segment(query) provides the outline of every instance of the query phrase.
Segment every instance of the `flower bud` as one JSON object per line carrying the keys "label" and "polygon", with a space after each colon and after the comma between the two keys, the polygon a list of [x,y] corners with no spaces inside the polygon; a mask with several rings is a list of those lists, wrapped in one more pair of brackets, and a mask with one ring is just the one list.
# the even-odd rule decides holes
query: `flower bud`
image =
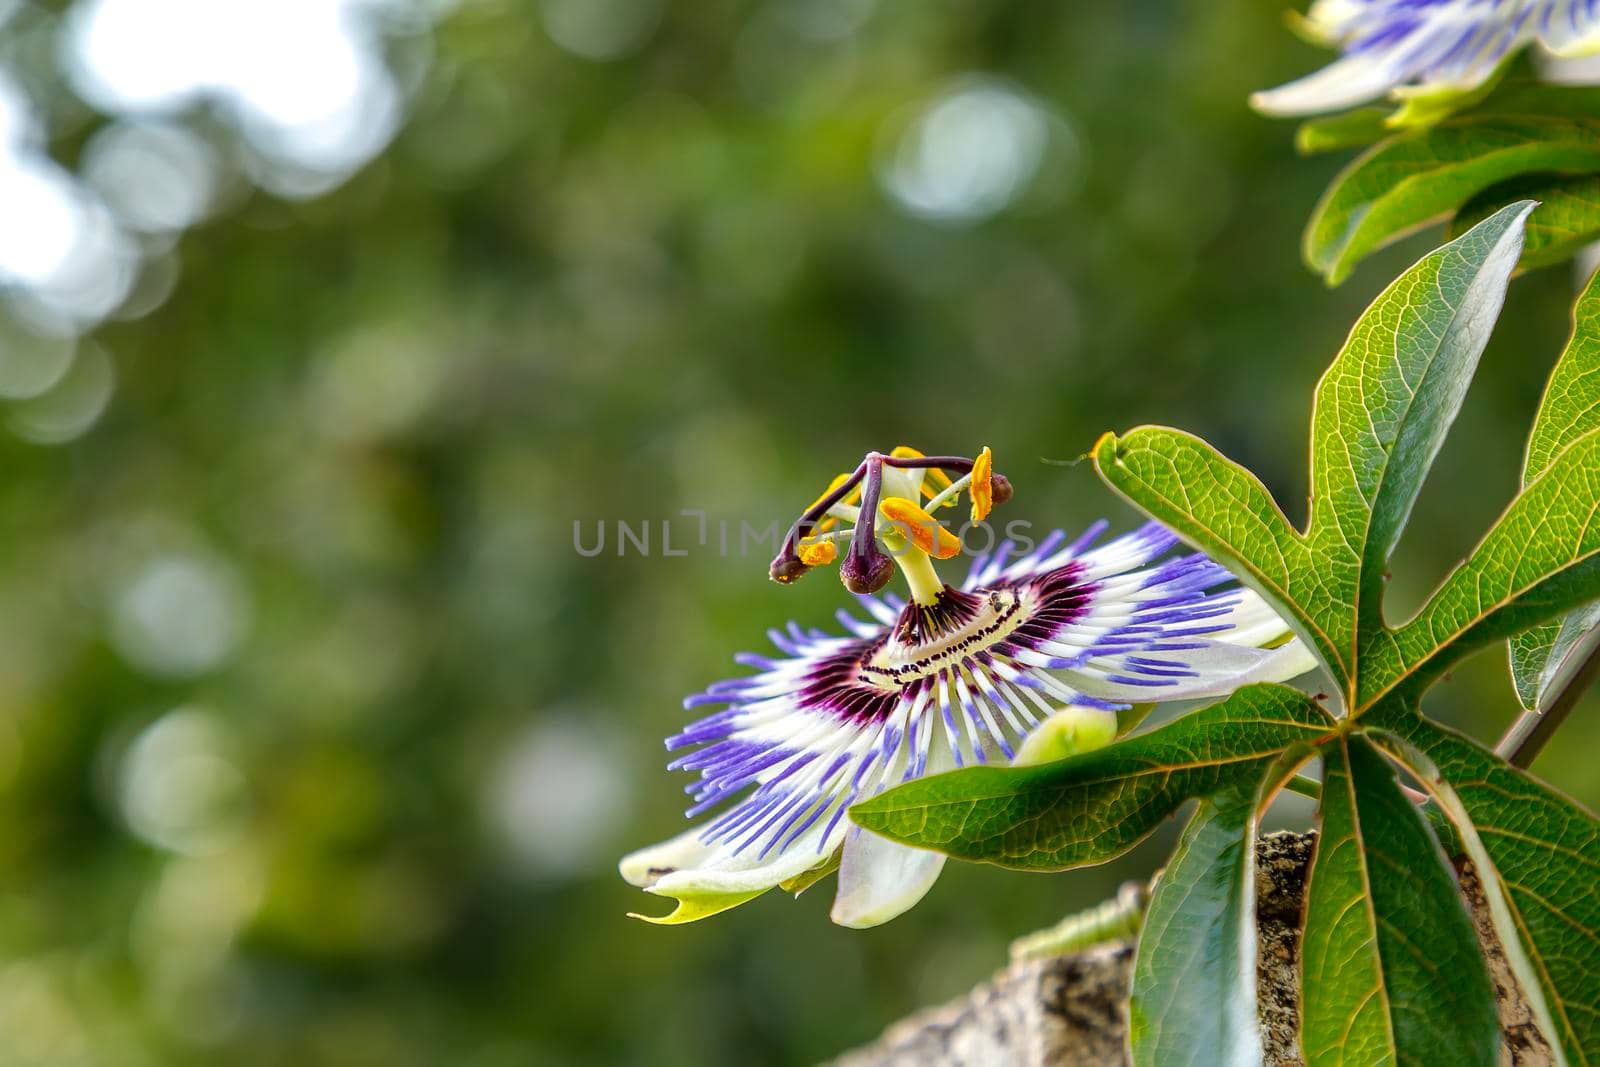
{"label": "flower bud", "polygon": [[1116,738],[1118,723],[1116,711],[1074,706],[1068,706],[1052,714],[1027,737],[1013,764],[1017,766],[1031,766],[1055,761],[1108,746]]}

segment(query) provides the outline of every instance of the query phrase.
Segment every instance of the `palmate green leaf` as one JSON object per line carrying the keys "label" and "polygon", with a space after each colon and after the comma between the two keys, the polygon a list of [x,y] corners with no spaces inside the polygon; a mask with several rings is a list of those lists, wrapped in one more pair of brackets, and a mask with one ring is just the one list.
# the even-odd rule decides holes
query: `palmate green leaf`
{"label": "palmate green leaf", "polygon": [[1574,305],[1572,330],[1566,347],[1553,368],[1529,434],[1526,450],[1523,478],[1525,484],[1547,470],[1563,450],[1584,433],[1600,427],[1600,274],[1590,279]]}
{"label": "palmate green leaf", "polygon": [[1254,842],[1256,819],[1253,790],[1200,801],[1152,895],[1135,960],[1129,1007],[1129,1043],[1135,1067],[1152,1067],[1203,1060],[1219,1067],[1256,1067],[1263,1055],[1257,1018]]}
{"label": "palmate green leaf", "polygon": [[1361,710],[1400,688],[1417,693],[1472,651],[1557,615],[1591,602],[1600,592],[1600,429],[1585,434],[1560,454],[1554,463],[1520,494],[1463,564],[1453,571],[1414,618],[1401,627],[1366,630],[1361,635],[1362,674],[1355,707]]}
{"label": "palmate green leaf", "polygon": [[[1152,426],[1101,441],[1094,456],[1102,477],[1132,502],[1226,564],[1270,599],[1322,655],[1345,695],[1352,737],[1371,729],[1431,731],[1416,709],[1426,686],[1469,652],[1600,598],[1600,428],[1591,426],[1589,383],[1577,362],[1566,363],[1530,447],[1529,482],[1464,563],[1448,577],[1413,620],[1390,627],[1381,612],[1382,575],[1428,467],[1456,411],[1517,251],[1513,230],[1528,206],[1506,209],[1414,267],[1373,304],[1318,388],[1313,437],[1311,513],[1305,534],[1292,529],[1255,477],[1192,436]],[[1477,868],[1506,881],[1504,937],[1528,982],[1541,983],[1540,1028],[1576,1062],[1597,1062],[1600,959],[1571,947],[1600,937],[1600,914],[1573,899],[1594,884],[1594,838],[1587,817],[1493,755],[1470,746],[1464,755],[1430,736],[1416,746],[1416,764],[1441,760],[1435,791],[1456,830],[1451,837],[1479,850]],[[1335,988],[1307,995],[1337,1004]],[[1307,972],[1308,987],[1324,983],[1321,970]],[[1540,875],[1540,865],[1562,884],[1561,890]],[[1326,924],[1313,916],[1309,939]]]}
{"label": "palmate green leaf", "polygon": [[1302,955],[1301,1049],[1308,1067],[1407,1064],[1459,1067],[1495,1064],[1500,1039],[1491,984],[1479,945],[1442,851],[1417,809],[1402,793],[1393,770],[1364,737],[1343,735],[1323,748],[1325,766],[1320,835],[1311,871]]}
{"label": "palmate green leaf", "polygon": [[1561,621],[1547,621],[1513,636],[1508,640],[1509,662],[1514,691],[1525,710],[1537,709],[1539,695],[1546,686],[1544,673],[1554,653],[1562,627]]}
{"label": "palmate green leaf", "polygon": [[1332,183],[1315,210],[1306,230],[1303,249],[1307,262],[1332,284],[1341,283],[1364,256],[1428,223],[1445,218],[1481,192],[1518,175],[1537,173],[1576,175],[1600,171],[1600,118],[1556,115],[1509,115],[1474,113],[1384,140],[1357,158]]}
{"label": "palmate green leaf", "polygon": [[1540,204],[1529,219],[1525,247],[1518,270],[1527,270],[1563,261],[1600,236],[1600,174],[1589,174],[1573,177],[1538,174],[1524,176],[1493,186],[1469,200],[1457,213],[1448,227],[1449,236],[1454,237],[1509,203],[1524,200],[1535,200]]}
{"label": "palmate green leaf", "polygon": [[1256,992],[1255,836],[1260,812],[1303,755],[1278,761],[1215,796],[1200,801],[1153,893],[1140,936],[1132,974],[1129,1013],[1129,1038],[1132,1061],[1139,1067],[1200,1062],[1221,1067],[1255,1067],[1262,1059]]}
{"label": "palmate green leaf", "polygon": [[1384,571],[1426,477],[1456,417],[1500,309],[1508,279],[1520,252],[1523,227],[1530,205],[1511,206],[1403,274],[1360,319],[1341,352],[1317,386],[1312,419],[1312,489],[1314,508],[1307,535],[1323,561],[1336,568],[1357,567],[1352,619],[1361,630],[1381,629]]}
{"label": "palmate green leaf", "polygon": [[1600,1064],[1600,893],[1600,821],[1580,806],[1461,735],[1400,709],[1375,738],[1422,782],[1454,824],[1486,890],[1498,936],[1540,1027],[1575,1065]]}
{"label": "palmate green leaf", "polygon": [[[1524,485],[1546,471],[1557,455],[1581,435],[1600,427],[1600,273],[1592,277],[1575,304],[1572,334],[1549,379],[1528,440],[1523,476]],[[1583,647],[1599,620],[1594,609],[1581,609],[1562,620],[1554,620],[1514,636],[1510,641],[1511,673],[1520,702],[1531,711],[1539,708],[1552,676],[1571,653]],[[1600,227],[1600,177],[1596,178],[1595,224]],[[1535,219],[1548,203],[1533,214]],[[1559,641],[1561,654],[1554,656]]]}
{"label": "palmate green leaf", "polygon": [[1241,690],[1219,704],[1189,714],[1142,735],[1128,737],[1105,748],[1052,763],[1022,768],[978,767],[914,780],[851,808],[851,818],[867,830],[961,858],[1023,869],[1060,870],[1104,862],[1130,849],[1191,798],[1211,795],[1245,780],[1254,780],[1290,746],[1316,743],[1333,729],[1333,718],[1305,694],[1281,685],[1254,685]]}
{"label": "palmate green leaf", "polygon": [[1387,627],[1382,614],[1383,574],[1416,497],[1464,397],[1517,254],[1518,227],[1530,207],[1525,204],[1508,208],[1406,271],[1366,312],[1318,386],[1313,423],[1311,512],[1305,534],[1294,530],[1254,477],[1190,435],[1151,426],[1100,441],[1094,456],[1102,477],[1132,502],[1226,564],[1277,607],[1325,661],[1355,715],[1400,684],[1420,688],[1472,650],[1600,596],[1600,526],[1590,522],[1600,490],[1600,439],[1573,440],[1524,491],[1463,565],[1450,576],[1416,618],[1400,628]]}
{"label": "palmate green leaf", "polygon": [[1107,433],[1091,452],[1099,475],[1123,496],[1225,565],[1267,600],[1292,625],[1337,679],[1347,671],[1344,651],[1353,638],[1339,608],[1346,583],[1340,574],[1315,567],[1312,546],[1291,525],[1256,475],[1224,457],[1199,437],[1165,427],[1140,427],[1120,437]]}
{"label": "palmate green leaf", "polygon": [[1121,437],[1106,435],[1093,452],[1098,472],[1120,494],[1231,569],[1275,606],[1319,656],[1352,705],[1358,688],[1357,626],[1382,626],[1381,601],[1384,568],[1429,468],[1456,414],[1498,311],[1519,248],[1521,225],[1531,205],[1507,208],[1463,237],[1426,256],[1391,285],[1357,322],[1346,344],[1318,385],[1312,420],[1311,504],[1307,530],[1296,532],[1256,477],[1191,435],[1160,427],[1141,427]]}

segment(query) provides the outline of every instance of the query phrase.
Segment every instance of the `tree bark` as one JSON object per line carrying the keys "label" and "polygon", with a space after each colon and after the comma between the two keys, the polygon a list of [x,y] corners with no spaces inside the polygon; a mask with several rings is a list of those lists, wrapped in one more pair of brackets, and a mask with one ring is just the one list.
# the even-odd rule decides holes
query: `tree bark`
{"label": "tree bark", "polygon": [[[1018,961],[964,996],[891,1025],[877,1041],[841,1056],[834,1067],[1111,1067],[1128,1063],[1126,1005],[1135,944],[1125,939],[1046,959]],[[1274,833],[1260,838],[1257,853],[1258,997],[1266,1064],[1276,1067],[1302,1064],[1297,1045],[1299,986],[1299,936],[1306,882],[1316,834]],[[1505,1067],[1544,1067],[1554,1062],[1511,973],[1492,929],[1479,883],[1470,867],[1460,864],[1460,883],[1485,951],[1496,992],[1503,1035],[1500,1063]]]}

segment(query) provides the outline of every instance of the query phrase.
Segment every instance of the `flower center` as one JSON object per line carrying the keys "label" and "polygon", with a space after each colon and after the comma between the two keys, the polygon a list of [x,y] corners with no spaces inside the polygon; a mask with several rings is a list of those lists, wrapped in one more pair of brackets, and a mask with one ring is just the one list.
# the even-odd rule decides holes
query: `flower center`
{"label": "flower center", "polygon": [[860,668],[861,681],[886,688],[899,688],[919,679],[931,677],[957,666],[1011,636],[1029,616],[1027,607],[1016,589],[997,589],[975,596],[946,586],[931,605],[908,603],[894,630]]}

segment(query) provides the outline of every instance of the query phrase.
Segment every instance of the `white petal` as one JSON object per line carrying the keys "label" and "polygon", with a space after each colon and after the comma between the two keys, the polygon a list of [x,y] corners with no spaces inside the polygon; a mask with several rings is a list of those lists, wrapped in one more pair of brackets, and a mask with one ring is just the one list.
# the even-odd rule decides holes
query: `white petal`
{"label": "white petal", "polygon": [[[1181,663],[1198,676],[1172,679],[1173,685],[1145,686],[1112,681],[1104,675],[1088,671],[1064,670],[1059,672],[1067,683],[1085,694],[1102,699],[1135,703],[1196,699],[1224,695],[1244,685],[1260,682],[1283,681],[1305,673],[1316,665],[1316,660],[1297,638],[1278,648],[1267,650],[1243,647],[1223,642],[1210,642],[1206,648],[1174,653],[1134,653]],[[1138,675],[1134,670],[1119,670],[1113,664],[1102,668],[1113,674]]]}
{"label": "white petal", "polygon": [[1368,5],[1367,0],[1315,0],[1305,16],[1302,29],[1316,36],[1321,42],[1331,46],[1337,46],[1348,31],[1348,27],[1364,13]]}
{"label": "white petal", "polygon": [[1587,58],[1600,53],[1600,28],[1586,28],[1584,31],[1558,35],[1551,34],[1544,42],[1551,53],[1560,58],[1567,59]]}
{"label": "white petal", "polygon": [[1243,676],[1229,681],[1212,693],[1204,695],[1221,695],[1243,685],[1264,682],[1283,682],[1300,676],[1318,667],[1319,663],[1315,656],[1299,638],[1295,638],[1272,650],[1263,650],[1266,654],[1256,667]]}
{"label": "white petal", "polygon": [[1263,114],[1278,116],[1300,116],[1338,110],[1367,102],[1384,94],[1401,80],[1403,75],[1380,59],[1369,54],[1342,58],[1307,76],[1274,89],[1255,93],[1250,98],[1250,105]]}
{"label": "white petal", "polygon": [[846,839],[840,867],[838,888],[831,913],[832,921],[839,925],[858,929],[879,925],[903,913],[920,901],[938,878],[946,858],[943,854],[906,846],[855,827]]}
{"label": "white petal", "polygon": [[764,862],[756,857],[757,849],[748,849],[735,857],[722,858],[702,867],[687,867],[662,876],[646,889],[650,892],[671,897],[711,894],[736,894],[768,889],[812,869],[838,847],[848,829],[845,819],[841,818],[825,841],[822,834],[833,816],[826,814],[799,838]]}
{"label": "white petal", "polygon": [[1272,642],[1289,633],[1290,628],[1264,599],[1252,590],[1241,589],[1229,595],[1239,597],[1239,603],[1226,615],[1207,621],[1208,625],[1228,624],[1233,629],[1212,635],[1217,640],[1231,644],[1258,647]]}
{"label": "white petal", "polygon": [[695,828],[668,840],[636,851],[624,857],[619,864],[619,872],[628,883],[641,887],[649,887],[659,879],[680,869],[697,867],[714,851],[714,847],[699,841],[700,828]]}

